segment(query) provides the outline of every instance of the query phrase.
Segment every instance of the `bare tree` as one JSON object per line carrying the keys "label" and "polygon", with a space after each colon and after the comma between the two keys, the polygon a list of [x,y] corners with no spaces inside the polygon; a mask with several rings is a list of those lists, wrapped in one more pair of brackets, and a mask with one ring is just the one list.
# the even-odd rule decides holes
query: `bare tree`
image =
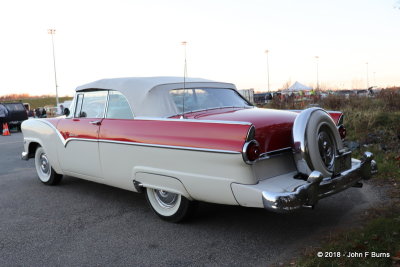
{"label": "bare tree", "polygon": [[291,85],[291,83],[292,83],[290,78],[283,84],[281,89],[284,90],[288,89]]}

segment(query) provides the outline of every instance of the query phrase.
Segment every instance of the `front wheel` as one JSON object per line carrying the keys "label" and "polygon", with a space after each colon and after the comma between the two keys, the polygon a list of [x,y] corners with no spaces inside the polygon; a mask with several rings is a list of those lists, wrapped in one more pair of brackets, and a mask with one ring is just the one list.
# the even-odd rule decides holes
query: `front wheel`
{"label": "front wheel", "polygon": [[35,165],[38,177],[41,182],[47,185],[54,185],[58,184],[61,180],[63,176],[55,172],[51,165],[49,161],[48,156],[45,151],[40,145],[36,150],[35,155]]}
{"label": "front wheel", "polygon": [[193,213],[198,203],[189,200],[183,196],[179,194],[173,193],[167,191],[149,188],[146,188],[146,198],[153,211],[162,219],[171,222],[179,222],[184,220],[190,217]]}

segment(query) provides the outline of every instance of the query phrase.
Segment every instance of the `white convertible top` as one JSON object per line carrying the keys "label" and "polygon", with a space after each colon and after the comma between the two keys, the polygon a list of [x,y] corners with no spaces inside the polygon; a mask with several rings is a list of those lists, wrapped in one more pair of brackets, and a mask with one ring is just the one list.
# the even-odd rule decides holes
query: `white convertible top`
{"label": "white convertible top", "polygon": [[[179,113],[172,99],[169,95],[169,91],[175,89],[182,89],[184,86],[183,77],[128,77],[126,78],[119,78],[103,79],[82,85],[76,88],[76,92],[93,89],[115,90],[122,93],[127,99],[131,106],[133,112],[135,116],[155,117],[168,117]],[[199,78],[186,78],[185,88],[196,88],[203,87],[236,89],[235,85],[228,83],[215,82],[215,81]]]}

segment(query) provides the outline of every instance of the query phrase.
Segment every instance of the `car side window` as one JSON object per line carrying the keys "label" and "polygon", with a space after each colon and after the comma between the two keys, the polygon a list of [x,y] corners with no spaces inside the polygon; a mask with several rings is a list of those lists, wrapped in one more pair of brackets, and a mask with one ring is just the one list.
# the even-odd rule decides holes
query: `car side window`
{"label": "car side window", "polygon": [[75,112],[75,117],[88,118],[103,118],[104,116],[105,105],[107,97],[107,91],[89,91],[91,92],[86,92],[82,94],[78,95],[76,111]]}
{"label": "car side window", "polygon": [[116,119],[133,119],[133,115],[129,104],[127,100],[124,95],[117,91],[109,91],[109,96],[107,112],[107,118]]}

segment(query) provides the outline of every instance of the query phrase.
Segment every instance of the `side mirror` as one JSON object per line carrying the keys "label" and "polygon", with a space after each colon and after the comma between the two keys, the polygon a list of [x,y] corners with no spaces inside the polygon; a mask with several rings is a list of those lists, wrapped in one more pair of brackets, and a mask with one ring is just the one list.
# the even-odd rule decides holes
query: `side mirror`
{"label": "side mirror", "polygon": [[70,114],[70,110],[67,108],[65,108],[63,112],[64,115],[68,117]]}

